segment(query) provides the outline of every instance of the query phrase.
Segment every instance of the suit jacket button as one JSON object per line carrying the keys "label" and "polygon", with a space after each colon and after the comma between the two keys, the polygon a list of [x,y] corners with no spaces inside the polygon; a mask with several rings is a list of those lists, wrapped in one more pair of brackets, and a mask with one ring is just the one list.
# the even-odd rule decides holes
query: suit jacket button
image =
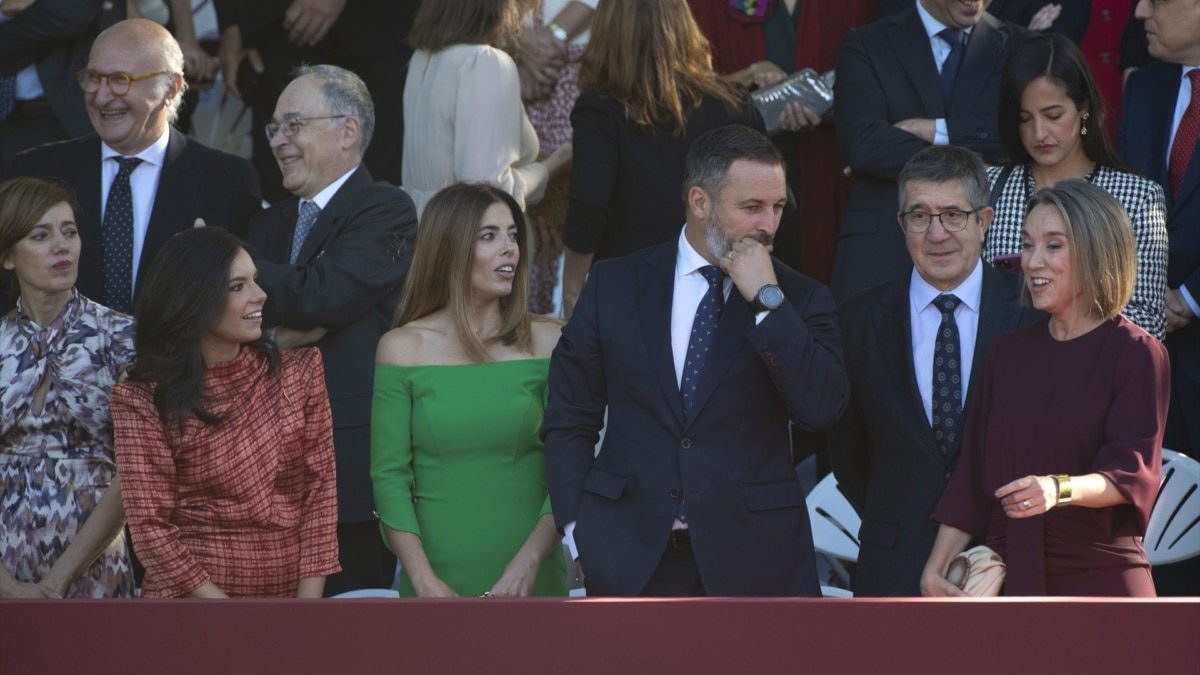
{"label": "suit jacket button", "polygon": [[989,138],[989,134],[986,132],[981,132],[979,135],[980,140],[986,140]]}
{"label": "suit jacket button", "polygon": [[946,481],[950,480],[952,474],[948,472],[944,474],[944,478]]}
{"label": "suit jacket button", "polygon": [[674,499],[676,499],[680,496],[680,492],[677,490],[672,490],[669,492],[669,496]]}
{"label": "suit jacket button", "polygon": [[689,449],[692,445],[692,441],[688,438],[684,438],[681,442],[681,447],[684,449]]}

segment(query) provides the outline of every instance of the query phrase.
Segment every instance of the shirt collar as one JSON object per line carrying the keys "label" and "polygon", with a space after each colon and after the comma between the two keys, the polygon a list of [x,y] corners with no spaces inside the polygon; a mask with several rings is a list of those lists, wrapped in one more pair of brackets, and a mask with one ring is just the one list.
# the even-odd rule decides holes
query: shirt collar
{"label": "shirt collar", "polygon": [[315,195],[310,201],[314,202],[322,211],[335,194],[348,179],[359,167],[356,166],[331,183]]}
{"label": "shirt collar", "polygon": [[[928,37],[932,40],[933,38],[938,37],[939,33],[949,27],[939,21],[925,9],[920,0],[916,0],[916,8]],[[968,36],[972,33],[974,26],[963,29]]]}
{"label": "shirt collar", "polygon": [[[168,147],[170,134],[170,126],[156,141],[141,152],[131,156],[142,159],[143,163],[153,165],[160,168],[164,165]],[[102,142],[102,160],[106,160],[113,157],[125,157],[123,155],[106,144]]]}
{"label": "shirt collar", "polygon": [[924,311],[937,296],[947,293],[957,296],[964,306],[976,312],[979,311],[982,291],[983,263],[981,259],[976,261],[975,268],[960,285],[948,291],[941,291],[930,284],[921,276],[916,268],[912,270],[910,288],[910,300],[918,313]]}
{"label": "shirt collar", "polygon": [[702,267],[712,265],[709,261],[704,258],[700,253],[696,251],[686,237],[686,224],[680,234],[678,249],[676,267],[676,277],[680,278],[696,272]]}

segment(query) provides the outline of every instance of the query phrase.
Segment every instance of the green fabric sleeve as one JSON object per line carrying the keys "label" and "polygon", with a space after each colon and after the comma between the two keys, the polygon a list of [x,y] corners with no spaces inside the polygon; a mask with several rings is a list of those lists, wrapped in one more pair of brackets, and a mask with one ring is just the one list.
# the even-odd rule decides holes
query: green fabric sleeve
{"label": "green fabric sleeve", "polygon": [[371,418],[371,472],[376,508],[382,524],[399,531],[421,534],[414,506],[414,479],[411,429],[412,425],[412,391],[403,368],[395,366],[376,365]]}

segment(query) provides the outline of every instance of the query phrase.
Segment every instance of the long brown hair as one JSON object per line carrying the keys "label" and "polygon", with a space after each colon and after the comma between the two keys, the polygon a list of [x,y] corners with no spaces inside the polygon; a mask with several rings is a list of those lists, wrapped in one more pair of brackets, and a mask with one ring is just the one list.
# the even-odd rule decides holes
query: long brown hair
{"label": "long brown hair", "polygon": [[580,88],[611,97],[622,103],[629,120],[639,127],[648,128],[668,119],[674,121],[676,135],[682,135],[688,115],[699,106],[705,96],[712,96],[733,107],[740,106],[744,99],[736,87],[719,79],[712,67],[710,47],[695,21],[686,0],[600,0],[592,19],[590,40],[581,59]]}
{"label": "long brown hair", "polygon": [[475,362],[490,361],[485,345],[476,332],[474,307],[471,301],[471,274],[479,228],[487,209],[498,202],[509,208],[517,228],[518,259],[512,293],[500,300],[501,325],[497,339],[507,346],[515,346],[522,351],[533,354],[531,317],[528,306],[529,266],[530,253],[527,244],[527,227],[523,212],[514,198],[506,192],[487,183],[457,183],[441,190],[426,205],[419,226],[412,262],[392,326],[401,326],[445,307],[454,323],[458,340],[464,352]]}

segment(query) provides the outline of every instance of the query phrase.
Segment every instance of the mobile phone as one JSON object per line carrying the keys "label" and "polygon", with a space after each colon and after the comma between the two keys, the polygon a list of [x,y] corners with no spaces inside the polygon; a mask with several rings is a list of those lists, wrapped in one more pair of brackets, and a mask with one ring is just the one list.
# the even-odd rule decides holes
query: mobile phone
{"label": "mobile phone", "polygon": [[1021,257],[1021,253],[998,255],[993,260],[993,266],[1000,270],[1018,274],[1022,272]]}

